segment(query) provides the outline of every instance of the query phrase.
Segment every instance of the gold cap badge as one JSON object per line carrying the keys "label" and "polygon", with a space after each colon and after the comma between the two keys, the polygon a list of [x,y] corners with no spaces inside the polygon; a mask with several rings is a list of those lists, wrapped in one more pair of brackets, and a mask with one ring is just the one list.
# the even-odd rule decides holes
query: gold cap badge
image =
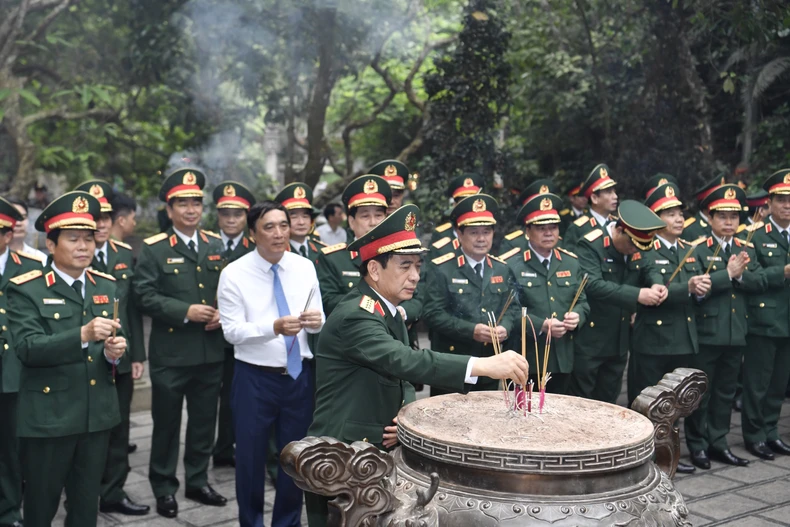
{"label": "gold cap badge", "polygon": [[785,174],[785,175],[783,179],[783,183],[786,184],[790,184],[790,173]]}
{"label": "gold cap badge", "polygon": [[100,198],[104,196],[104,193],[101,186],[97,184],[95,184],[90,187],[90,194],[97,198]]}
{"label": "gold cap badge", "polygon": [[365,194],[372,194],[377,192],[378,191],[378,187],[377,183],[373,180],[367,180],[364,185],[363,190]]}
{"label": "gold cap badge", "polygon": [[551,210],[552,206],[552,203],[550,199],[546,198],[545,198],[541,201],[540,206],[540,210],[542,211]]}
{"label": "gold cap badge", "polygon": [[397,176],[397,171],[396,167],[392,165],[388,165],[385,169],[384,174],[386,176]]}
{"label": "gold cap badge", "polygon": [[599,172],[601,178],[607,178],[608,176],[608,172],[606,168],[601,168]]}
{"label": "gold cap badge", "polygon": [[473,178],[465,178],[463,182],[463,187],[467,187],[466,188],[475,186],[474,185],[474,181],[471,179]]}
{"label": "gold cap badge", "polygon": [[73,203],[72,210],[75,213],[83,214],[88,212],[89,208],[88,201],[84,197],[80,196],[75,199]]}
{"label": "gold cap badge", "polygon": [[539,194],[545,194],[549,193],[549,189],[548,186],[544,185],[542,185],[539,190]]}
{"label": "gold cap badge", "polygon": [[187,172],[183,177],[182,182],[185,185],[195,185],[196,183],[196,178],[195,174],[191,172]]}
{"label": "gold cap badge", "polygon": [[294,190],[294,198],[297,199],[304,199],[306,195],[306,193],[303,187],[299,186],[297,186]]}
{"label": "gold cap badge", "polygon": [[416,224],[416,218],[415,214],[410,212],[411,213],[408,213],[405,219],[404,229],[410,232],[415,230]]}
{"label": "gold cap badge", "polygon": [[231,185],[226,185],[223,191],[223,195],[226,197],[235,197],[236,193],[235,188]]}
{"label": "gold cap badge", "polygon": [[472,208],[473,212],[481,212],[486,210],[486,206],[485,201],[481,199],[477,199],[473,204]]}
{"label": "gold cap badge", "polygon": [[675,191],[673,187],[669,186],[665,189],[665,196],[669,198],[671,197],[675,197]]}
{"label": "gold cap badge", "polygon": [[668,180],[665,178],[660,178],[658,182],[658,186],[660,186],[668,183]]}
{"label": "gold cap badge", "polygon": [[734,189],[732,188],[728,188],[725,192],[724,197],[725,199],[730,200],[736,199],[736,193]]}

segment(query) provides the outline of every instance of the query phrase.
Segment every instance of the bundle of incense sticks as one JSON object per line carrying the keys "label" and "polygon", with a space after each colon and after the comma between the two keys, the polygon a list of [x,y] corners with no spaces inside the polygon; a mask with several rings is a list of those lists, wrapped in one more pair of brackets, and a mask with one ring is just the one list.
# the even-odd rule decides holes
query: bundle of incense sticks
{"label": "bundle of incense sticks", "polygon": [[[498,336],[496,329],[497,324],[492,313],[488,312],[488,323],[494,351],[495,355],[498,355],[502,352],[501,347],[501,343]],[[509,393],[508,392],[507,384],[503,382],[502,384],[505,401],[507,407],[510,407]]]}
{"label": "bundle of incense sticks", "polygon": [[506,301],[498,317],[497,317],[495,326],[499,325],[503,317],[516,295],[515,290],[511,289],[509,293]]}
{"label": "bundle of incense sticks", "polygon": [[[540,385],[539,352],[537,334],[533,323],[531,319],[527,316],[527,312],[526,308],[522,308],[522,313],[529,323],[533,335],[533,339],[535,348],[535,363],[536,375],[538,378],[538,384]],[[533,387],[533,382],[530,380],[528,387],[529,388],[528,399],[528,412],[531,412],[531,407]]]}
{"label": "bundle of incense sticks", "polygon": [[678,266],[672,274],[667,282],[666,286],[668,287],[679,272],[686,261],[693,251],[696,246],[692,245],[684,256],[679,262]]}
{"label": "bundle of incense sticks", "polygon": [[[516,393],[515,411],[522,410],[526,416],[527,409],[527,404],[525,401],[525,385],[516,385],[515,393]],[[527,307],[522,307],[521,332],[521,352],[522,356],[526,361],[526,329],[527,311]]]}
{"label": "bundle of incense sticks", "polygon": [[721,244],[718,244],[711,260],[709,263],[705,272],[705,275],[709,275],[713,264],[721,249]]}
{"label": "bundle of incense sticks", "polygon": [[747,236],[746,242],[747,246],[751,241],[753,235],[756,230],[755,228],[754,228],[756,224],[757,218],[760,212],[760,208],[758,207],[752,219],[752,227],[749,231],[748,235]]}
{"label": "bundle of incense sticks", "polygon": [[568,311],[568,312],[572,312],[579,299],[581,294],[586,286],[588,279],[588,275],[589,274],[585,273],[580,284],[578,289]]}
{"label": "bundle of incense sticks", "polygon": [[[304,307],[303,312],[308,310],[309,307],[316,290],[315,284],[311,289]],[[297,335],[295,335],[287,353],[290,354],[292,349],[297,340]]]}
{"label": "bundle of incense sticks", "polygon": [[[539,379],[539,386],[540,390],[539,397],[539,413],[542,413],[545,401],[545,395],[546,385],[550,377],[550,372],[547,371],[548,362],[551,346],[551,339],[552,335],[550,330],[546,338],[544,350],[544,359],[541,377]],[[551,317],[550,322],[550,326],[553,321],[555,317]]]}
{"label": "bundle of incense sticks", "polygon": [[[117,320],[119,316],[119,299],[115,297],[114,302],[113,317],[113,321]],[[116,371],[116,365],[113,361],[112,368],[112,375],[115,379]],[[112,337],[115,338],[117,334],[117,330],[114,326],[112,332]]]}

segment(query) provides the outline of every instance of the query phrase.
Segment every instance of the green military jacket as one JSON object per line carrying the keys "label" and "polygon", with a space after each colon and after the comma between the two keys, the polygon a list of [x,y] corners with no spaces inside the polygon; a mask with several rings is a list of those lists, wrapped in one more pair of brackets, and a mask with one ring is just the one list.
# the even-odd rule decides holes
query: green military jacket
{"label": "green military jacket", "polygon": [[498,253],[500,254],[500,259],[505,253],[510,253],[513,249],[517,249],[517,252],[522,252],[528,249],[529,243],[529,238],[523,229],[517,229],[505,235],[500,245]]}
{"label": "green military jacket", "polygon": [[[327,246],[319,240],[311,239],[307,239],[307,258],[315,265],[317,264],[320,253],[321,254],[320,250]],[[301,253],[294,249],[293,245],[289,242],[288,250],[298,255]]]}
{"label": "green military jacket", "polygon": [[629,323],[631,315],[637,308],[639,292],[638,275],[629,272],[626,257],[616,250],[608,233],[603,229],[597,228],[581,238],[576,247],[582,274],[588,274],[588,281],[584,291],[591,311],[586,323],[580,328],[574,341],[576,353],[586,356],[607,357],[625,356],[629,347]]}
{"label": "green military jacket", "polygon": [[766,278],[756,256],[753,244],[746,245],[744,241],[734,238],[732,255],[744,251],[749,255],[750,261],[739,282],[730,279],[726,269],[727,259],[721,252],[714,257],[718,242],[711,236],[703,243],[697,245],[694,255],[699,263],[706,267],[711,262],[711,291],[696,309],[696,319],[699,344],[714,346],[745,346],[748,327],[747,303],[751,294],[763,293],[766,286]]}
{"label": "green military jacket", "polygon": [[131,246],[122,242],[108,239],[107,245],[108,249],[105,258],[106,264],[102,265],[95,256],[90,267],[101,272],[112,275],[116,280],[116,295],[119,300],[119,317],[127,339],[127,350],[117,367],[117,372],[123,374],[131,372],[131,362],[144,362],[146,358],[143,329],[142,317],[134,301],[131,297],[131,286],[134,274],[134,259]]}
{"label": "green military jacket", "polygon": [[[570,225],[575,221],[581,216],[577,217],[574,212],[572,208],[567,208],[560,211],[560,236],[564,237]],[[583,212],[582,216],[589,215],[589,209],[585,208]]]}
{"label": "green military jacket", "polygon": [[[423,312],[423,318],[431,329],[432,350],[482,357],[494,355],[493,345],[478,342],[473,339],[474,329],[477,324],[488,324],[488,311],[498,318],[506,302],[516,278],[505,262],[489,255],[483,265],[484,278],[480,278],[466,261],[463,254],[448,253],[434,260],[428,271]],[[517,324],[520,332],[520,309],[517,299],[512,302],[499,323],[508,330],[510,340],[502,343],[504,350],[508,350]],[[497,385],[498,381],[482,378],[472,389],[485,390]]]}
{"label": "green military jacket", "polygon": [[749,308],[749,333],[762,336],[785,338],[790,337],[790,281],[784,278],[784,266],[790,264],[790,249],[786,240],[770,219],[766,219],[765,223],[762,227],[755,230],[752,241],[758,262],[765,272],[766,287],[764,292],[750,295],[748,300]]}
{"label": "green military jacket", "polygon": [[109,430],[120,422],[118,399],[114,384],[112,364],[105,359],[103,342],[91,342],[83,349],[81,339],[81,327],[97,317],[113,318],[113,300],[116,294],[114,277],[90,270],[86,272],[85,295],[83,299],[47,265],[43,270],[37,269],[12,279],[7,291],[10,317],[9,321],[17,355],[22,364],[18,401],[17,435],[21,437],[56,437]]}
{"label": "green military jacket", "polygon": [[[692,252],[668,287],[668,298],[658,306],[638,306],[634,323],[631,353],[654,355],[679,355],[694,354],[698,352],[698,343],[695,310],[695,300],[688,292],[688,281],[693,276],[703,274],[707,270]],[[690,248],[688,244],[678,239],[676,251],[672,252],[659,240],[654,240],[653,250],[637,253],[631,257],[632,263],[635,259],[639,266],[637,270],[638,286],[648,288],[655,284],[666,285],[672,275]]]}
{"label": "green military jacket", "polygon": [[443,238],[448,236],[452,239],[454,236],[452,226],[453,228],[452,222],[445,222],[435,227],[431,233],[430,244],[432,244],[437,241]]}
{"label": "green military jacket", "polygon": [[223,267],[223,246],[218,236],[206,231],[198,231],[198,251],[191,250],[171,228],[165,233],[161,233],[145,240],[135,271],[133,283],[135,297],[140,310],[152,318],[152,328],[149,343],[149,359],[152,365],[169,366],[189,366],[224,361],[224,342],[221,328],[207,332],[204,323],[185,322],[188,309],[193,304],[216,305],[216,293],[220,273]]}
{"label": "green military jacket", "polygon": [[602,227],[592,214],[586,214],[579,217],[575,220],[571,222],[566,230],[562,240],[562,246],[570,250],[574,250],[576,246],[584,236],[598,228]]}
{"label": "green military jacket", "polygon": [[[523,252],[515,248],[502,255],[515,276],[516,282],[514,287],[519,293],[520,305],[527,308],[535,327],[535,332],[539,333],[544,320],[552,317],[562,320],[568,311],[582,280],[583,274],[576,255],[561,248],[554,249],[548,270],[530,248]],[[558,373],[571,373],[573,368],[574,348],[574,340],[579,330],[584,324],[589,313],[589,307],[583,290],[573,310],[579,314],[580,318],[577,330],[552,341],[547,371]],[[535,362],[534,343],[531,326],[526,327],[527,340],[526,352],[530,367],[530,373],[538,371]],[[539,356],[542,361],[546,335],[538,335]],[[521,326],[514,329],[518,344],[513,348],[521,351]]]}
{"label": "green military jacket", "polygon": [[11,279],[31,271],[41,269],[42,262],[34,257],[7,249],[8,255],[5,270],[0,278],[0,393],[18,393],[21,365],[15,351],[14,343],[10,329],[8,310],[8,298],[6,293]]}
{"label": "green military jacket", "polygon": [[316,265],[316,270],[321,292],[323,306],[325,315],[328,316],[346,295],[356,286],[360,279],[359,265],[363,262],[356,251],[347,251],[345,242],[321,248]]}
{"label": "green military jacket", "polygon": [[682,240],[695,241],[703,237],[708,237],[712,235],[712,229],[708,223],[698,211],[694,216],[685,220],[684,225],[684,229],[681,236]]}
{"label": "green military jacket", "polygon": [[233,262],[244,256],[255,249],[255,243],[248,236],[242,236],[241,240],[232,250],[229,255],[226,248],[222,254],[225,265]]}
{"label": "green military jacket", "polygon": [[450,231],[449,234],[431,243],[427,257],[428,260],[432,260],[446,254],[460,250],[460,242],[453,232],[454,231]]}
{"label": "green military jacket", "polygon": [[348,443],[363,440],[382,448],[384,426],[391,426],[401,407],[416,399],[412,383],[433,385],[460,392],[464,391],[466,370],[469,357],[437,353],[425,349],[415,350],[409,346],[405,326],[399,315],[393,317],[385,304],[363,279],[338,305],[323,325],[316,355],[316,407],[308,435],[334,437]]}

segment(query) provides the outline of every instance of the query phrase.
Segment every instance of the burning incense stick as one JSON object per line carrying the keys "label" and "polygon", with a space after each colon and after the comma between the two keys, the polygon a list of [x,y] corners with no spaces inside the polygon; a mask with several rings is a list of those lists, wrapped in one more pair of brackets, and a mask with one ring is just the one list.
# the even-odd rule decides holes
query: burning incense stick
{"label": "burning incense stick", "polygon": [[502,319],[507,310],[515,297],[515,291],[511,289],[505,304],[501,312],[496,320],[495,326],[499,326]]}
{"label": "burning incense stick", "polygon": [[[115,298],[114,301],[113,317],[113,321],[117,320],[119,316],[119,299]],[[117,330],[114,326],[112,332],[112,337],[115,338],[117,333]]]}
{"label": "burning incense stick", "polygon": [[578,289],[568,311],[568,312],[572,312],[575,306],[579,299],[581,294],[586,286],[588,279],[588,275],[589,274],[585,273],[580,284]]}

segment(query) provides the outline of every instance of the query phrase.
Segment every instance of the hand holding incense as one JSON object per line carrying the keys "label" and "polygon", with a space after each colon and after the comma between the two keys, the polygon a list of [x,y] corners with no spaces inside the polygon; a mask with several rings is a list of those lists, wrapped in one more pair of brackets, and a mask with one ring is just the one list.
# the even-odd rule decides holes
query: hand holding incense
{"label": "hand holding incense", "polygon": [[581,294],[586,286],[588,279],[588,275],[589,274],[585,273],[580,284],[578,289],[568,311],[568,312],[572,312],[579,299]]}
{"label": "hand holding incense", "polygon": [[[115,297],[114,301],[113,316],[113,321],[117,321],[119,316],[119,299]],[[112,368],[112,376],[114,380],[116,373],[116,365],[113,361]],[[117,328],[113,327],[112,334],[112,338],[116,338],[117,332]]]}

